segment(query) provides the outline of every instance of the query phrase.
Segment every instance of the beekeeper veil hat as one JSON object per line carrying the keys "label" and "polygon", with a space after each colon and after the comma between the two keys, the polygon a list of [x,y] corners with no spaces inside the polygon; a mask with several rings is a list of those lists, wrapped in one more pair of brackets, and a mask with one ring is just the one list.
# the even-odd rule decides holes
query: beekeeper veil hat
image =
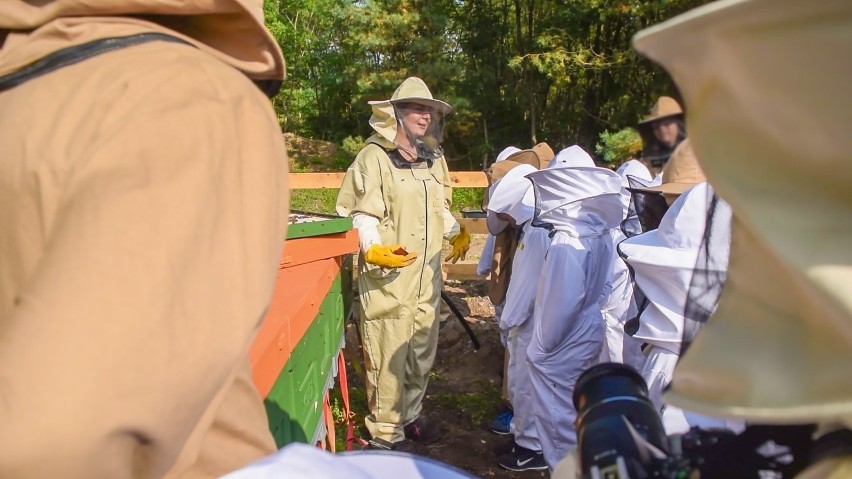
{"label": "beekeeper veil hat", "polygon": [[[417,157],[432,160],[439,158],[444,154],[441,145],[445,118],[451,113],[452,109],[448,104],[433,97],[431,92],[422,79],[415,77],[409,77],[400,84],[389,100],[369,101],[373,112],[369,122],[372,128],[384,138],[390,142],[395,142],[398,130],[402,128],[409,141],[416,148]],[[405,128],[401,120],[405,114],[411,111],[416,111],[422,114],[428,113],[431,117],[425,134],[421,136]]]}

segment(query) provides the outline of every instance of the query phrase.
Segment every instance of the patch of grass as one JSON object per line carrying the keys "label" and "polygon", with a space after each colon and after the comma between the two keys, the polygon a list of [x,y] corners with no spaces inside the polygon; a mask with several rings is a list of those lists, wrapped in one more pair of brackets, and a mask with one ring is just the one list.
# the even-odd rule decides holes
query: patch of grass
{"label": "patch of grass", "polygon": [[[348,425],[345,415],[342,398],[339,385],[331,390],[330,403],[335,426],[335,444],[338,452],[346,450],[346,436]],[[350,399],[350,411],[353,415],[352,419],[354,426],[354,433],[356,437],[368,439],[370,436],[364,423],[364,417],[369,413],[366,409],[366,392],[363,388],[349,387]]]}
{"label": "patch of grass", "polygon": [[[327,188],[325,189],[306,189],[292,190],[290,201],[292,210],[299,210],[327,214],[334,214],[338,189]],[[453,188],[453,202],[451,210],[454,213],[459,213],[464,210],[469,209],[479,210],[481,208],[482,200],[485,190],[484,188]]]}
{"label": "patch of grass", "polygon": [[328,214],[335,214],[335,206],[338,189],[300,189],[300,190],[291,190],[290,205],[291,210],[298,210],[317,213]]}
{"label": "patch of grass", "polygon": [[469,418],[471,424],[481,424],[491,417],[501,406],[503,402],[500,389],[494,384],[484,379],[474,381],[470,391],[459,393],[446,392],[437,394],[431,397],[432,403],[439,407],[458,411]]}

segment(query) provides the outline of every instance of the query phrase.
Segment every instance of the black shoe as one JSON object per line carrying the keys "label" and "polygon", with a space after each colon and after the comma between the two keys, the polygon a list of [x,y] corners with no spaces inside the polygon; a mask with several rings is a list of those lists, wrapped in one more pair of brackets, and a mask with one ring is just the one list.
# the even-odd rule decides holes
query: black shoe
{"label": "black shoe", "polygon": [[400,452],[413,453],[414,451],[414,447],[411,441],[407,439],[395,442],[388,441],[378,438],[373,438],[368,441],[366,449],[381,450],[391,450]]}
{"label": "black shoe", "polygon": [[438,428],[435,424],[421,416],[411,423],[404,427],[405,438],[424,444],[433,444],[441,439],[441,434]]}
{"label": "black shoe", "polygon": [[516,446],[513,436],[506,441],[501,442],[495,445],[492,449],[495,455],[499,458],[504,455],[514,453]]}
{"label": "black shoe", "polygon": [[548,466],[541,451],[535,451],[518,446],[516,446],[513,452],[502,456],[498,461],[498,465],[503,468],[508,470],[517,472],[535,470],[547,470]]}

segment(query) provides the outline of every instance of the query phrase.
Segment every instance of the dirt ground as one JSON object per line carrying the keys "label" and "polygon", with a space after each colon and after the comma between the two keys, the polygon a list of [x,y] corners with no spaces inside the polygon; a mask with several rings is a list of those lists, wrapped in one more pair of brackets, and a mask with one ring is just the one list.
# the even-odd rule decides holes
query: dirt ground
{"label": "dirt ground", "polygon": [[[494,309],[487,295],[487,281],[448,281],[445,290],[473,329],[482,347],[476,351],[458,319],[452,316],[441,327],[436,361],[430,376],[430,382],[424,402],[424,412],[431,420],[439,422],[444,438],[432,446],[416,445],[416,453],[453,465],[481,478],[528,478],[547,477],[547,472],[535,471],[517,473],[502,469],[497,464],[497,457],[493,449],[508,442],[510,436],[499,436],[487,430],[487,424],[501,409],[503,402],[501,395],[504,356],[504,350],[499,338],[499,328],[494,317]],[[352,398],[352,408],[356,415],[357,434],[368,437],[362,423],[366,408],[360,365],[351,365],[351,360],[358,357],[356,327],[353,321],[347,325],[347,356],[349,360],[350,394]],[[482,247],[482,237],[475,237],[466,262],[477,263]]]}

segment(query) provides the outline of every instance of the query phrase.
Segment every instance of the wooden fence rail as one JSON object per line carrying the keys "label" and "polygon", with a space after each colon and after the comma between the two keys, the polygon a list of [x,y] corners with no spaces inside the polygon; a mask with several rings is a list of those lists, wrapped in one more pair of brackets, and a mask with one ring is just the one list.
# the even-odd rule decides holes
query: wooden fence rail
{"label": "wooden fence rail", "polygon": [[[344,178],[344,172],[334,172],[330,173],[290,173],[289,180],[291,189],[314,189],[339,188]],[[487,178],[484,172],[477,172],[450,172],[450,180],[453,187],[476,188],[485,188],[489,186]],[[476,265],[468,263],[445,263],[441,266],[447,274],[448,279],[462,280],[471,279],[485,279],[485,277],[476,274]],[[459,222],[472,234],[488,234],[485,220],[480,218],[460,218]]]}

